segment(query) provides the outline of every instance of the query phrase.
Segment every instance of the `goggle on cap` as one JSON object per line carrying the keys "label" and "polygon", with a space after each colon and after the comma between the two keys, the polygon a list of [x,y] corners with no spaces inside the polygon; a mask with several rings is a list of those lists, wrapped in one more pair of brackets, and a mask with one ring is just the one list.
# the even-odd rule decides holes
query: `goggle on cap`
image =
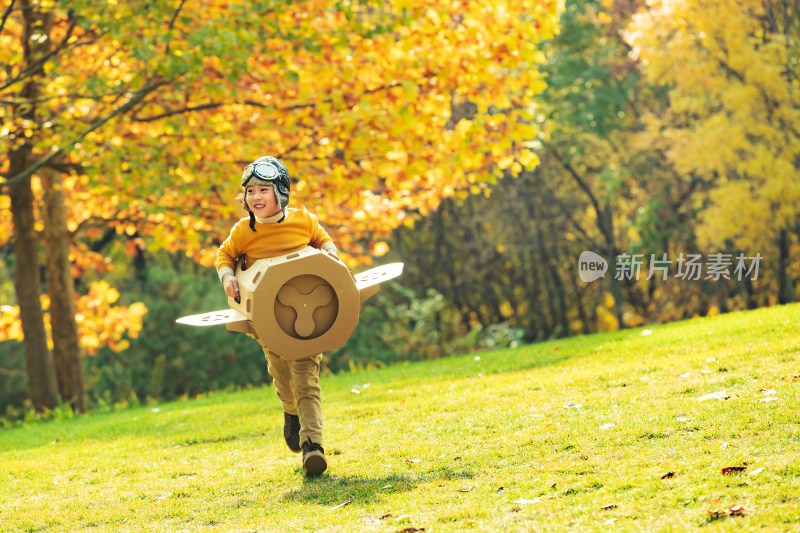
{"label": "goggle on cap", "polygon": [[290,191],[290,179],[288,170],[284,164],[276,158],[269,156],[263,156],[246,166],[243,172],[241,180],[241,186],[244,190],[253,179],[273,184],[279,204],[283,208],[288,204]]}

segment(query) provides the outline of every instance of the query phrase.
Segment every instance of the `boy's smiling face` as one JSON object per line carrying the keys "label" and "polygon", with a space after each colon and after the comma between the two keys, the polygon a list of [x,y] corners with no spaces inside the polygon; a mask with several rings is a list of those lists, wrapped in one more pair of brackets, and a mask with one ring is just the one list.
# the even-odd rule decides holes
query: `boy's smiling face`
{"label": "boy's smiling face", "polygon": [[259,218],[266,218],[274,215],[281,211],[281,207],[278,203],[275,192],[272,184],[264,183],[255,183],[246,187],[246,200],[252,212]]}

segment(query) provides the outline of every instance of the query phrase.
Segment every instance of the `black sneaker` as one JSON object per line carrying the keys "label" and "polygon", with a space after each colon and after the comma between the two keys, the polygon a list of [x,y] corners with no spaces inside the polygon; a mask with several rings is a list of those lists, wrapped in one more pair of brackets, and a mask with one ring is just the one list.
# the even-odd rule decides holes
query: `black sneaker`
{"label": "black sneaker", "polygon": [[317,476],[323,473],[327,468],[327,462],[324,454],[324,450],[322,446],[313,442],[309,439],[302,445],[303,453],[303,469],[306,476]]}
{"label": "black sneaker", "polygon": [[298,415],[292,415],[284,412],[284,438],[287,445],[290,450],[295,453],[301,453],[301,448],[299,440],[299,433],[301,428]]}

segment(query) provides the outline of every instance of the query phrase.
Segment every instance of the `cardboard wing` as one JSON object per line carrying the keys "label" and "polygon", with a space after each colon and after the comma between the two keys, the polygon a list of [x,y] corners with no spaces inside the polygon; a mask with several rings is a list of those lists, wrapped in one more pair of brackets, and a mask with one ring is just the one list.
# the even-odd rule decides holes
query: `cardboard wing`
{"label": "cardboard wing", "polygon": [[311,247],[276,258],[260,259],[244,270],[237,266],[235,274],[239,283],[240,296],[238,300],[228,298],[230,310],[183,317],[177,322],[192,325],[205,325],[226,324],[227,329],[247,333],[272,352],[286,359],[292,360],[339,348],[345,344],[356,327],[362,303],[378,291],[380,283],[401,275],[403,264],[397,263],[375,268],[355,276],[336,257]]}
{"label": "cardboard wing", "polygon": [[176,320],[177,323],[185,324],[195,326],[208,326],[240,321],[248,319],[238,311],[231,309],[226,310],[214,311],[209,313],[199,314],[182,317]]}

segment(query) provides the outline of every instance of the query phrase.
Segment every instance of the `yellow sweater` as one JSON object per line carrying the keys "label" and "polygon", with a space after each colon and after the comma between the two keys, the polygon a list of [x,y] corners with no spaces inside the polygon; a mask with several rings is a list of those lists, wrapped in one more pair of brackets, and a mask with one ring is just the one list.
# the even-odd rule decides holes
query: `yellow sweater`
{"label": "yellow sweater", "polygon": [[331,237],[319,224],[318,217],[304,209],[286,208],[286,217],[281,223],[255,223],[255,233],[249,228],[250,218],[244,218],[235,224],[230,233],[217,251],[216,268],[218,272],[225,268],[233,269],[236,261],[242,255],[246,256],[246,267],[250,267],[255,260],[288,254],[310,246],[319,249],[328,242],[333,242]]}

